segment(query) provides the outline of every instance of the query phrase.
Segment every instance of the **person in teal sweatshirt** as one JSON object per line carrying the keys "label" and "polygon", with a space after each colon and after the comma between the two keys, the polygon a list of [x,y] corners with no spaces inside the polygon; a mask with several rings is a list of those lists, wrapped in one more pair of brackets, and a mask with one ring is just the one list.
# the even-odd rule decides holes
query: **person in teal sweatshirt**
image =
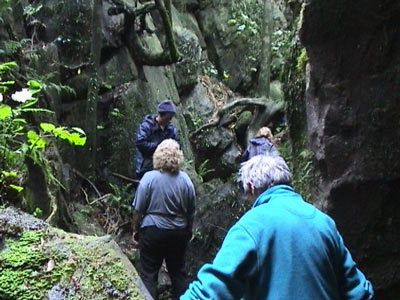
{"label": "person in teal sweatshirt", "polygon": [[373,299],[373,290],[372,285],[357,267],[336,228],[335,222],[328,216],[310,204],[306,203],[289,185],[291,174],[285,162],[280,156],[269,156],[259,155],[242,164],[240,175],[245,191],[257,197],[252,207],[228,232],[213,262],[205,265],[199,270],[196,281],[192,282],[186,292],[181,296],[179,300],[200,299],[226,300],[230,299],[275,300],[306,300]]}

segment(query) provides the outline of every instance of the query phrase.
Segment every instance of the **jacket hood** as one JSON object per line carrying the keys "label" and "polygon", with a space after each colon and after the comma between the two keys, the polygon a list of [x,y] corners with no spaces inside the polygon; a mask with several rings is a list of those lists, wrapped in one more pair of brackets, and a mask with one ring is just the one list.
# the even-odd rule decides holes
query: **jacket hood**
{"label": "jacket hood", "polygon": [[264,137],[255,137],[251,139],[250,138],[250,143],[254,145],[262,145],[268,143],[270,143],[268,139]]}

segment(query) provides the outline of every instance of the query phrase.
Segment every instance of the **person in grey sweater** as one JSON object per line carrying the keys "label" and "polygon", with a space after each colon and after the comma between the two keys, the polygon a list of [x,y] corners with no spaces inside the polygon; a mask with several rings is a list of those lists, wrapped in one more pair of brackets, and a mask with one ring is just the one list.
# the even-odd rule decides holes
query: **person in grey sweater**
{"label": "person in grey sweater", "polygon": [[132,204],[134,210],[133,219],[134,229],[133,242],[139,246],[141,267],[140,276],[153,298],[157,298],[157,285],[158,273],[164,259],[171,279],[174,297],[178,298],[187,288],[186,275],[184,271],[185,263],[185,255],[188,242],[191,236],[195,207],[195,192],[193,184],[188,175],[180,169],[180,164],[183,159],[183,155],[178,143],[172,139],[166,139],[159,144],[153,155],[153,162],[154,170],[145,173],[140,182]]}

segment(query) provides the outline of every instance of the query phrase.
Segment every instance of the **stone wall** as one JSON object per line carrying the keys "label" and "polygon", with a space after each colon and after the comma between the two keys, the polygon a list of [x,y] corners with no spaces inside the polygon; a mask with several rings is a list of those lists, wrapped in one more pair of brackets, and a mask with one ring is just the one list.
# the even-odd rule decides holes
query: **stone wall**
{"label": "stone wall", "polygon": [[400,5],[393,1],[363,1],[311,0],[304,7],[301,35],[302,42],[306,47],[310,65],[309,81],[306,95],[308,128],[319,174],[320,206],[328,212],[335,220],[359,266],[372,281],[376,292],[376,299],[397,299],[400,291],[400,205],[398,201],[400,194],[400,54]]}

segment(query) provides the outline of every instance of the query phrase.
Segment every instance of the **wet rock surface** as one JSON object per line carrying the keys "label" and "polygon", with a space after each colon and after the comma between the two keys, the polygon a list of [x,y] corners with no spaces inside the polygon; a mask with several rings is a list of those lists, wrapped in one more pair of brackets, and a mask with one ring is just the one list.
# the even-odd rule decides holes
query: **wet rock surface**
{"label": "wet rock surface", "polygon": [[38,230],[45,229],[48,225],[43,221],[34,217],[33,216],[22,211],[18,209],[15,209],[11,207],[7,207],[7,208],[0,210],[0,234],[5,235],[18,235],[24,230]]}
{"label": "wet rock surface", "polygon": [[400,115],[400,72],[400,8],[398,3],[387,1],[372,1],[354,2],[351,6],[348,1],[314,1],[307,1],[304,11],[304,18],[301,34],[302,42],[306,47],[310,65],[310,78],[306,97],[308,125],[312,148],[316,159],[316,167],[320,176],[319,189],[321,193],[319,205],[334,218],[347,244],[360,267],[372,281],[376,292],[376,299],[397,299],[400,292],[400,209],[398,201],[400,194],[400,128],[398,122]]}

